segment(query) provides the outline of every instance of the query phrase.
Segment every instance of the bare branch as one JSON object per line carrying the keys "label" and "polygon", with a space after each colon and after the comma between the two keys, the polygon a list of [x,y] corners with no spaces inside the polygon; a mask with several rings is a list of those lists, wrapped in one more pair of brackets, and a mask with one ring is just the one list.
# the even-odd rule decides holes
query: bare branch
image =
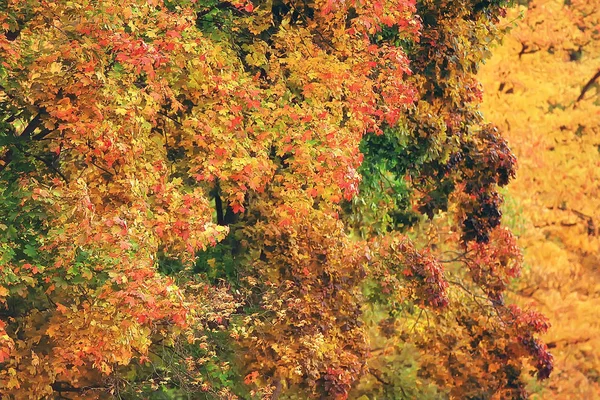
{"label": "bare branch", "polygon": [[595,74],[585,85],[582,89],[580,94],[576,101],[576,103],[583,99],[588,90],[589,90],[598,78],[600,78],[600,68]]}

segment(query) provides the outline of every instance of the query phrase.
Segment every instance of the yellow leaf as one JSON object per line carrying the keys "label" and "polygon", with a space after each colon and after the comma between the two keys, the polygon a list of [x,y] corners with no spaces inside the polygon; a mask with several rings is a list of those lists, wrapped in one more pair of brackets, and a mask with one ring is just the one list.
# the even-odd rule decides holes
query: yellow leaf
{"label": "yellow leaf", "polygon": [[62,64],[57,62],[54,62],[50,65],[49,70],[52,73],[57,73],[61,71],[62,69]]}

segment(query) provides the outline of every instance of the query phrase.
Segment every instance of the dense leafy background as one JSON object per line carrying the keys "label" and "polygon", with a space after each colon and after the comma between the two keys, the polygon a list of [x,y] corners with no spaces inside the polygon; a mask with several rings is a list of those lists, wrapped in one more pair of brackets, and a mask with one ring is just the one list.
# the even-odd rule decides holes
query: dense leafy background
{"label": "dense leafy background", "polygon": [[[545,337],[556,358],[556,370],[544,386],[536,386],[536,398],[543,399],[599,398],[600,389],[599,382],[600,361],[596,351],[599,335],[596,314],[599,306],[598,245],[598,197],[600,125],[600,102],[598,87],[600,60],[600,8],[596,1],[529,1],[527,6],[512,12],[505,21],[513,28],[480,74],[486,93],[483,112],[504,131],[518,157],[520,166],[517,178],[508,188],[510,215],[505,221],[516,227],[520,236],[519,243],[524,249],[525,269],[521,283],[514,288],[515,295],[521,304],[530,304],[542,310],[553,322],[553,327]],[[520,12],[524,17],[513,24]]]}
{"label": "dense leafy background", "polygon": [[506,290],[520,271],[521,257],[514,235],[501,222],[503,200],[498,190],[515,176],[515,159],[501,133],[481,115],[482,88],[475,75],[502,34],[498,19],[505,15],[505,2],[468,0],[294,1],[88,1],[2,0],[0,18],[0,168],[2,217],[0,247],[0,388],[3,398],[301,398],[525,398],[531,374],[542,380],[553,370],[553,358],[538,337],[550,325],[540,313],[505,300]]}

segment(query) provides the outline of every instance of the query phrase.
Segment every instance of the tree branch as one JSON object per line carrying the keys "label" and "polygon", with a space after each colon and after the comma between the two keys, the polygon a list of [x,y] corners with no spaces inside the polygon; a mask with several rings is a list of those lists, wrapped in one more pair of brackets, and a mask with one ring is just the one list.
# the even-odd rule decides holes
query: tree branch
{"label": "tree branch", "polygon": [[173,122],[178,126],[182,127],[183,126],[181,122],[175,119],[167,114],[162,112],[158,112],[158,114],[163,116],[167,118]]}
{"label": "tree branch", "polygon": [[13,153],[12,149],[8,149],[6,153],[0,159],[0,163],[1,161],[2,165],[0,165],[0,173],[2,173],[6,167],[10,164],[13,158]]}
{"label": "tree branch", "polygon": [[41,125],[42,121],[41,116],[41,112],[40,112],[30,121],[21,134],[20,137],[28,139],[30,138],[32,133]]}
{"label": "tree branch", "polygon": [[25,155],[33,158],[41,162],[47,166],[51,171],[55,173],[67,184],[69,183],[69,182],[65,175],[57,168],[53,165],[52,161],[47,160],[37,155],[30,153],[22,148],[16,144],[15,148],[16,148]]}
{"label": "tree branch", "polygon": [[600,68],[595,74],[585,85],[582,89],[580,94],[576,101],[576,103],[583,99],[586,93],[592,86],[599,77],[600,79]]}
{"label": "tree branch", "polygon": [[61,381],[56,381],[50,385],[52,389],[60,394],[64,392],[77,393],[83,393],[86,391],[94,389],[100,389],[105,390],[109,388],[106,386],[94,386],[76,387],[67,382]]}
{"label": "tree branch", "polygon": [[225,225],[225,221],[224,217],[222,200],[220,196],[220,185],[218,179],[217,179],[215,184],[214,191],[215,205],[217,217],[217,224],[220,225],[224,226]]}
{"label": "tree branch", "polygon": [[369,369],[369,373],[378,381],[382,384],[389,387],[390,383],[383,379],[378,373],[371,369]]}
{"label": "tree branch", "polygon": [[[26,127],[18,137],[19,139],[32,140],[38,140],[43,138],[53,131],[45,129],[41,132],[35,136],[31,137],[32,133],[41,125],[42,121],[42,111],[41,111],[31,120],[30,120]],[[0,160],[3,163],[0,166],[0,174],[10,164],[13,159],[13,149],[9,149]],[[0,85],[0,91],[5,89]]]}
{"label": "tree branch", "polygon": [[539,51],[539,49],[530,49],[529,45],[525,44],[526,43],[521,43],[522,48],[518,54],[519,59],[521,59],[522,56],[528,54],[533,54]]}
{"label": "tree branch", "polygon": [[547,344],[548,349],[555,348],[559,345],[559,343],[563,342],[567,345],[572,345],[589,342],[592,338],[578,338],[574,339],[564,338],[549,342]]}

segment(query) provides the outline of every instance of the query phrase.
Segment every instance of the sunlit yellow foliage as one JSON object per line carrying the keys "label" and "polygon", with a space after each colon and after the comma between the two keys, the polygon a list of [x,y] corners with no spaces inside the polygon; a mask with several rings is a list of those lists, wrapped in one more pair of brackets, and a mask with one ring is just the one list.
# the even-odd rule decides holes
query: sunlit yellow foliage
{"label": "sunlit yellow foliage", "polygon": [[600,325],[597,314],[600,307],[599,239],[600,205],[600,93],[597,83],[586,86],[600,68],[600,2],[584,0],[535,0],[530,2],[527,9],[515,10],[506,21],[514,20],[519,12],[524,12],[524,17],[504,40],[480,75],[485,88],[484,114],[504,131],[519,160],[517,179],[509,188],[509,196],[514,198],[513,209],[507,211],[516,215],[522,232],[519,242],[524,248],[526,270],[516,294],[522,304],[536,304],[551,320],[554,326],[545,337],[556,358],[556,370],[550,381],[541,388],[537,399],[600,399],[600,358],[597,350],[600,345]]}

